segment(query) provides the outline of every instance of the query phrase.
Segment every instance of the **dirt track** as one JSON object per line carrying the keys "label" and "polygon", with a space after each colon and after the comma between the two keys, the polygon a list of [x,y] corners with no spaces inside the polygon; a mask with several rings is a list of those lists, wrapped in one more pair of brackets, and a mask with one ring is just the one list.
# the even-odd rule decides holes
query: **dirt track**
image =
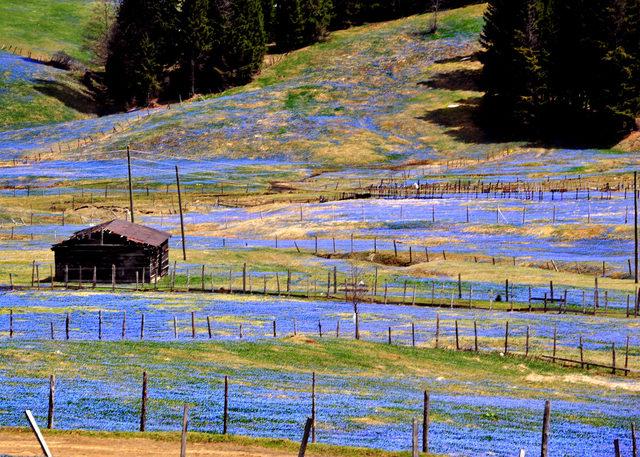
{"label": "dirt track", "polygon": [[[155,441],[150,439],[89,437],[72,434],[74,435],[54,435],[46,438],[52,453],[55,457],[121,457],[125,456],[138,457],[180,456],[180,443],[176,441]],[[297,455],[296,453],[253,446],[246,446],[228,443],[214,443],[208,444],[194,443],[188,445],[188,456],[199,457],[219,457],[228,456],[251,457],[288,457]],[[0,431],[0,454],[5,454],[17,457],[28,457],[41,456],[42,453],[35,439],[31,433],[15,431]]]}

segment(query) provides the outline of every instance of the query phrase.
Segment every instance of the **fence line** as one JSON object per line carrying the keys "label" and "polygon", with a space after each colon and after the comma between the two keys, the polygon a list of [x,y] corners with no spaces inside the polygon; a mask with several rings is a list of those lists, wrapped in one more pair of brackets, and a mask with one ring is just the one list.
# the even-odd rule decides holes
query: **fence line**
{"label": "fence line", "polygon": [[[519,356],[527,358],[550,360],[554,363],[576,364],[583,369],[594,367],[610,369],[614,375],[620,372],[626,375],[640,372],[629,367],[631,338],[627,336],[624,351],[624,363],[620,364],[616,362],[616,348],[615,343],[606,344],[611,346],[611,364],[586,360],[583,341],[581,335],[576,349],[563,344],[564,352],[579,353],[579,359],[559,355],[557,327],[553,327],[552,354],[533,354],[532,347],[542,347],[549,343],[548,339],[542,339],[543,343],[536,343],[530,333],[530,326],[520,326],[520,338],[525,337],[524,345],[518,346],[514,341],[516,331],[506,320],[503,337],[481,336],[477,320],[469,321],[473,323],[473,346],[464,347],[464,341],[472,336],[460,336],[459,325],[462,320],[454,319],[443,321],[437,314],[433,328],[429,333],[433,338],[427,338],[421,343],[418,337],[419,332],[423,334],[428,330],[420,329],[413,323],[387,327],[387,345],[402,344],[399,340],[393,337],[393,331],[404,328],[410,329],[410,346],[415,348],[429,345],[436,349],[452,347],[457,351],[467,351]],[[192,311],[190,315],[190,333],[178,333],[178,317],[166,315],[163,320],[170,323],[162,334],[164,336],[173,334],[173,339],[195,340],[204,333],[204,339],[213,340],[215,330],[212,325],[210,315],[206,315],[206,330],[197,325],[196,312]],[[96,326],[91,328],[95,335],[95,339],[78,339],[72,334],[71,325],[74,320],[71,312],[67,312],[64,317],[64,333],[61,338],[67,341],[72,340],[85,341],[104,340],[106,335],[102,311],[95,313]],[[254,333],[259,339],[276,338],[286,336],[278,332],[277,318],[260,326],[252,325]],[[122,319],[112,323],[111,340],[123,340],[130,339],[127,334],[127,319],[132,320],[125,312],[120,313]],[[138,323],[139,327],[134,329],[140,341],[153,338],[145,324],[145,313],[140,313]],[[8,328],[8,340],[18,339],[17,331],[24,335],[27,331],[16,328],[15,313],[10,308]],[[364,327],[365,323],[356,316],[355,321],[360,323],[355,326],[353,338],[357,340],[364,340],[365,331]],[[249,337],[248,327],[240,323],[236,327],[238,341]],[[447,327],[453,327],[454,332],[449,345],[443,345],[443,329]],[[326,331],[323,335],[323,321],[319,320],[317,326],[317,334],[319,338],[331,337],[331,333]],[[50,321],[50,334],[44,339],[57,340],[54,321]],[[293,331],[288,336],[295,336],[301,333],[299,323],[294,320]],[[493,341],[498,340],[498,348],[488,345],[482,346],[483,339]],[[335,337],[341,339],[339,318],[335,322]],[[371,338],[372,342],[384,342],[379,338]],[[594,342],[590,343],[604,346],[605,342]],[[228,328],[224,328],[223,333],[227,334]],[[79,330],[75,323],[74,332]],[[502,338],[503,345],[499,342]]]}

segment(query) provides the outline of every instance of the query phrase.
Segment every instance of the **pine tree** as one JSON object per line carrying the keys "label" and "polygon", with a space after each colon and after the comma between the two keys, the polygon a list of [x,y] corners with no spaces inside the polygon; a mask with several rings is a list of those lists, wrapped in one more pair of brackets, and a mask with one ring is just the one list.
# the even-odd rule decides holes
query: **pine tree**
{"label": "pine tree", "polygon": [[263,24],[263,16],[260,0],[211,0],[209,18],[214,37],[208,65],[211,85],[214,89],[219,90],[237,84],[246,84],[259,69],[266,51],[266,37]]}
{"label": "pine tree", "polygon": [[181,66],[184,74],[188,76],[188,84],[191,96],[195,93],[198,87],[196,81],[199,80],[205,64],[205,60],[213,45],[213,37],[208,15],[209,11],[209,0],[185,0],[182,6],[182,13],[181,17],[182,27],[181,58]]}
{"label": "pine tree", "polygon": [[262,0],[263,25],[264,25],[265,34],[269,43],[275,41],[275,0]]}
{"label": "pine tree", "polygon": [[123,0],[119,7],[116,23],[110,40],[105,72],[105,78],[110,96],[116,106],[121,107],[133,104],[146,104],[160,94],[161,81],[167,68],[175,63],[177,54],[176,32],[177,2],[173,0]]}
{"label": "pine tree", "polygon": [[303,32],[304,38],[304,44],[310,44],[318,41],[324,38],[328,32],[328,28],[331,20],[333,6],[331,0],[301,0],[301,9],[304,20]]}
{"label": "pine tree", "polygon": [[276,42],[279,49],[283,51],[287,51],[299,48],[304,45],[304,24],[300,0],[278,0],[276,7],[276,19],[277,23]]}
{"label": "pine tree", "polygon": [[483,64],[482,80],[485,90],[483,101],[483,111],[494,121],[511,130],[523,130],[530,121],[527,115],[527,108],[534,96],[535,89],[532,82],[532,72],[537,66],[536,54],[532,43],[537,32],[533,3],[527,0],[490,0],[485,15],[485,26],[480,40],[484,50],[480,58]]}

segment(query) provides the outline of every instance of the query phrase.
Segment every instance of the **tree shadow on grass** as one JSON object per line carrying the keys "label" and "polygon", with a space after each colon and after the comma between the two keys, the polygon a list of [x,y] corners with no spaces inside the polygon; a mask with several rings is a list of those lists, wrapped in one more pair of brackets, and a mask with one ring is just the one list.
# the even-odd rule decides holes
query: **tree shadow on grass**
{"label": "tree shadow on grass", "polygon": [[97,114],[97,106],[95,100],[90,95],[83,91],[58,81],[54,81],[43,79],[35,79],[34,89],[42,94],[56,99],[60,101],[66,106],[79,112],[85,114]]}
{"label": "tree shadow on grass", "polygon": [[439,73],[427,80],[418,82],[418,85],[433,89],[441,89],[455,91],[455,90],[470,91],[481,91],[479,83],[480,73],[479,69],[459,69],[444,73]]}
{"label": "tree shadow on grass", "polygon": [[491,136],[482,128],[478,125],[477,120],[481,99],[481,97],[473,97],[465,99],[461,99],[452,104],[448,107],[429,111],[417,119],[430,122],[446,128],[445,133],[459,141],[466,143],[482,144],[483,143],[493,143],[500,140]]}

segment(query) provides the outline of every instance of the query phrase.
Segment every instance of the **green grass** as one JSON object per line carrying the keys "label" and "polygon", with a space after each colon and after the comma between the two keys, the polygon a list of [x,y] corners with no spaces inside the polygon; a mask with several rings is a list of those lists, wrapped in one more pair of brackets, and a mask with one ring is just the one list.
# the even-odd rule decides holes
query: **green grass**
{"label": "green grass", "polygon": [[90,58],[88,52],[82,49],[82,36],[85,24],[90,14],[93,0],[1,0],[0,5],[0,45],[4,44],[15,46],[38,53],[52,54],[61,50],[78,59],[86,61]]}
{"label": "green grass", "polygon": [[[12,82],[6,82],[0,73],[0,104],[2,108],[0,112],[0,130],[15,129],[56,122],[64,122],[88,117],[68,105],[58,98],[46,95],[38,91],[35,84],[26,81]],[[66,87],[78,94],[82,95],[84,91],[71,76],[63,76],[60,87]]]}

